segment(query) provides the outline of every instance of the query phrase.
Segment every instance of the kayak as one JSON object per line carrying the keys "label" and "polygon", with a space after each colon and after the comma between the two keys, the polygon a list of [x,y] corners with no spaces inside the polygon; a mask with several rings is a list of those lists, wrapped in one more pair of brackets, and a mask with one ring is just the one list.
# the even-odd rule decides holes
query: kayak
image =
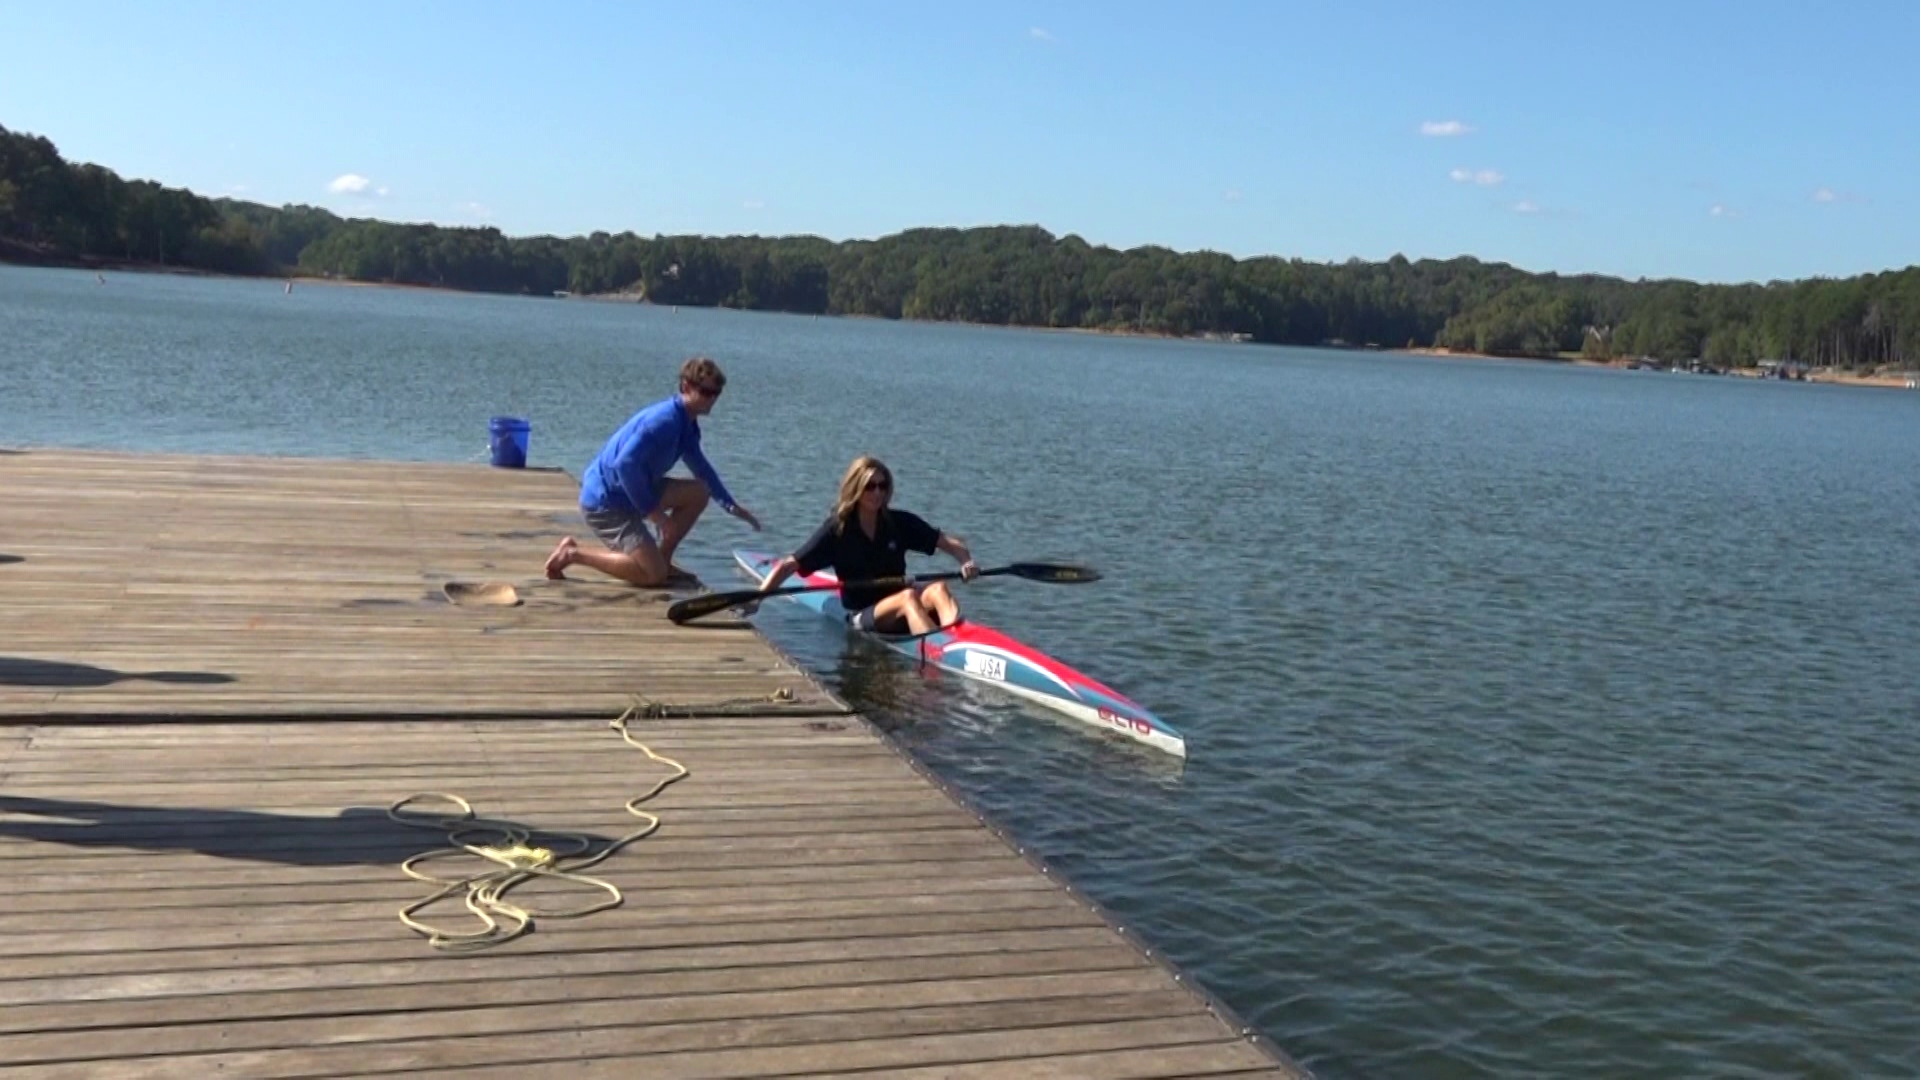
{"label": "kayak", "polygon": [[[1014,639],[964,618],[954,624],[921,637],[888,635],[856,631],[914,659],[1048,707],[1098,729],[1123,736],[1184,759],[1185,737],[1138,703],[1062,663]],[[835,588],[785,596],[844,625],[846,614]],[[736,561],[757,580],[763,580],[779,557],[768,553],[734,551]],[[810,575],[793,575],[797,583],[812,586],[836,586],[838,581],[830,570]]]}

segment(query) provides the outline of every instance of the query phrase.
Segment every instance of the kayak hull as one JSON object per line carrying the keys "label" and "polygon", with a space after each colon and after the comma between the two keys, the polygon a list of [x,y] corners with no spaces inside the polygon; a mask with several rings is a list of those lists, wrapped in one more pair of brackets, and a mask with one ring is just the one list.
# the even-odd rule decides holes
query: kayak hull
{"label": "kayak hull", "polygon": [[[1110,732],[1184,759],[1185,737],[1145,708],[1111,688],[1002,633],[963,618],[954,625],[921,637],[863,634],[910,658],[988,685],[1056,711],[1100,730]],[[785,597],[845,625],[846,614],[835,588]],[[736,562],[760,581],[779,557],[766,553],[735,551]],[[797,584],[834,587],[838,581],[830,571],[794,577]]]}

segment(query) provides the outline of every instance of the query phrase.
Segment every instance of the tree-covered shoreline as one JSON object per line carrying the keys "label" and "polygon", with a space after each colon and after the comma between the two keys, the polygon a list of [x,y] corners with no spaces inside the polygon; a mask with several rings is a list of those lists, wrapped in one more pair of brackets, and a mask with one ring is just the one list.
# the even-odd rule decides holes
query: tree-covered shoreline
{"label": "tree-covered shoreline", "polygon": [[813,236],[642,236],[599,232],[583,237],[508,237],[495,228],[453,228],[348,218],[304,204],[273,207],[122,178],[100,165],[67,162],[49,140],[0,128],[0,261],[174,268],[237,275],[303,275],[368,282],[535,295],[620,295],[653,303],[1182,336],[1222,336],[1275,344],[1437,348],[1519,357],[1633,357],[1749,368],[1765,358],[1854,370],[1920,366],[1920,268],[1845,278],[1730,285],[1531,272],[1470,258],[1325,263],[1146,247],[1118,250],[1031,226],[914,229],[873,240],[832,241]]}

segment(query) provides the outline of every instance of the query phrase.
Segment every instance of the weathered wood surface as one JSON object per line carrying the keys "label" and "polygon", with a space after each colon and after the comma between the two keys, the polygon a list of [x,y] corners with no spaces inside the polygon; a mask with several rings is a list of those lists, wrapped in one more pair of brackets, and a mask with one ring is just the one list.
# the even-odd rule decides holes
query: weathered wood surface
{"label": "weathered wood surface", "polygon": [[[634,589],[581,569],[561,583],[544,579],[543,560],[562,532],[580,530],[575,484],[562,473],[466,465],[168,456],[37,450],[0,456],[0,716],[200,716],[612,715],[636,692],[658,702],[706,708],[792,695],[783,708],[810,714],[844,712],[841,706],[730,615],[682,628],[663,618],[674,591]],[[525,601],[514,607],[456,606],[445,597],[448,582],[511,584]]]}
{"label": "weathered wood surface", "polygon": [[[1031,861],[744,626],[698,632],[668,625],[656,593],[597,583],[545,585],[538,564],[572,509],[572,484],[557,476],[443,466],[35,452],[0,461],[0,867],[0,1078],[453,1076],[464,1077],[1132,1077],[1301,1075],[1066,885]],[[662,825],[588,872],[624,891],[621,906],[575,919],[537,917],[532,934],[472,955],[441,954],[397,917],[432,888],[403,876],[399,863],[445,837],[392,821],[387,808],[417,792],[457,793],[484,817],[611,840],[641,824],[625,807],[668,772],[607,727],[634,695],[709,709],[634,721],[633,736],[692,772],[643,805]],[[456,608],[437,598],[446,580],[509,581],[529,596],[520,609]],[[538,909],[581,903],[577,886],[536,881],[511,896]],[[460,910],[443,905],[430,920],[463,928]],[[726,713],[726,700],[753,700],[757,716]]]}
{"label": "weathered wood surface", "polygon": [[[441,845],[440,833],[394,824],[385,808],[418,791],[458,793],[480,813],[535,829],[619,837],[639,823],[623,807],[668,772],[597,721],[14,725],[0,748],[0,858],[9,869],[0,920],[0,1077],[320,1077],[432,1069],[446,1075],[790,1076],[879,1069],[888,1075],[1061,1076],[1289,1075],[1275,1052],[1244,1037],[1135,943],[916,771],[860,719],[773,716],[636,721],[633,736],[691,773],[644,805],[663,825],[590,872],[624,891],[622,907],[576,919],[536,920],[533,934],[471,956],[442,955],[398,921],[397,910],[430,891],[398,871],[404,857]],[[577,904],[580,893],[539,883],[512,895],[536,906]],[[458,929],[458,908],[433,913]]]}

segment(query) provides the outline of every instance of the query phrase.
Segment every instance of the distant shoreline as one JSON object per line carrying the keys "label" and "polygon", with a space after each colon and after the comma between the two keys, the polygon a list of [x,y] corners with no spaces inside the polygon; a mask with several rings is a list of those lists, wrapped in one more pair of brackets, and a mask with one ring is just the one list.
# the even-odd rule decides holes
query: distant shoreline
{"label": "distant shoreline", "polygon": [[[14,243],[0,245],[0,264],[97,272],[135,273],[453,294],[548,299],[545,295],[522,292],[494,292],[448,286],[360,280],[310,274],[296,270],[269,274],[235,273],[93,257],[49,256]],[[819,313],[814,317],[1002,329],[1223,344],[1270,344],[1232,340],[1221,334],[1178,335],[1164,332],[1129,328],[1066,327],[897,318],[865,314]],[[1298,347],[1419,357],[1468,359],[1518,363],[1553,363],[1574,366],[1625,370],[1633,366],[1629,359],[1597,360],[1578,356],[1556,357],[1494,354],[1436,346],[1399,348],[1325,343]],[[1893,389],[1915,389],[1905,374],[1858,374],[1823,368],[1808,371],[1805,382]],[[632,303],[677,309],[680,305],[654,304],[635,292],[575,293],[550,298],[609,303]],[[1724,375],[1741,378],[1759,378],[1758,368],[1729,368]],[[720,307],[714,310],[750,311]]]}
{"label": "distant shoreline", "polygon": [[394,282],[368,281],[313,274],[295,269],[266,273],[240,273],[191,267],[93,257],[57,256],[40,257],[29,249],[23,256],[22,249],[0,246],[0,264],[39,269],[64,269],[102,274],[111,273],[147,274],[175,277],[193,277],[226,280],[309,284],[344,287],[389,289],[459,294],[464,295],[535,296],[529,293],[491,292],[447,286]]}
{"label": "distant shoreline", "polygon": [[[1626,358],[1600,360],[1584,357],[1549,357],[1502,355],[1451,349],[1436,346],[1384,350],[1402,355],[1441,358],[1458,358],[1523,363],[1553,363],[1573,366],[1629,370],[1634,362]],[[1811,383],[1901,389],[1912,389],[1907,376],[1881,373],[1859,374],[1822,368],[1809,370],[1804,381]],[[1761,377],[1759,368],[1728,368],[1723,375],[1728,377],[1757,379]]]}
{"label": "distant shoreline", "polygon": [[646,300],[641,293],[626,291],[601,293],[571,293],[562,299],[607,303],[643,304],[675,310],[681,307],[738,312],[748,314],[778,314],[807,317],[890,323],[902,323],[1057,333],[1067,333],[1182,341],[1204,341],[1231,344],[1218,336],[1192,335],[1184,336],[1155,331],[1119,328],[1069,327],[931,319],[894,318],[866,313],[799,312],[717,306],[661,304]]}
{"label": "distant shoreline", "polygon": [[1584,357],[1552,357],[1525,355],[1505,355],[1434,346],[1430,347],[1410,347],[1382,350],[1403,355],[1429,357],[1474,359],[1521,363],[1556,363],[1577,366],[1613,368],[1628,368],[1630,363],[1624,359],[1603,361]]}
{"label": "distant shoreline", "polygon": [[1699,357],[1737,352],[1741,363],[1802,381],[1807,368],[1761,358],[1814,358],[1827,367],[1814,381],[1904,386],[1920,359],[1920,264],[1835,277],[1710,282],[1529,269],[1464,253],[1317,260],[1272,250],[1242,257],[1204,248],[1182,251],[1156,243],[1117,247],[1073,233],[1057,235],[1039,223],[909,226],[878,236],[832,238],[812,233],[640,234],[632,230],[510,235],[497,227],[345,216],[320,206],[207,196],[63,158],[49,138],[0,127],[0,188],[17,191],[0,232],[0,261],[181,274],[183,267],[233,276],[360,278],[362,287],[412,287],[538,299],[585,298],[712,309],[871,316],[963,325],[1021,324],[1023,329],[1230,344],[1251,341],[1250,327],[1271,343],[1380,353],[1445,340],[1498,343],[1495,352],[1532,351],[1542,360],[1572,361],[1582,349],[1623,344],[1634,354],[1651,347],[1700,375],[1722,373]]}

